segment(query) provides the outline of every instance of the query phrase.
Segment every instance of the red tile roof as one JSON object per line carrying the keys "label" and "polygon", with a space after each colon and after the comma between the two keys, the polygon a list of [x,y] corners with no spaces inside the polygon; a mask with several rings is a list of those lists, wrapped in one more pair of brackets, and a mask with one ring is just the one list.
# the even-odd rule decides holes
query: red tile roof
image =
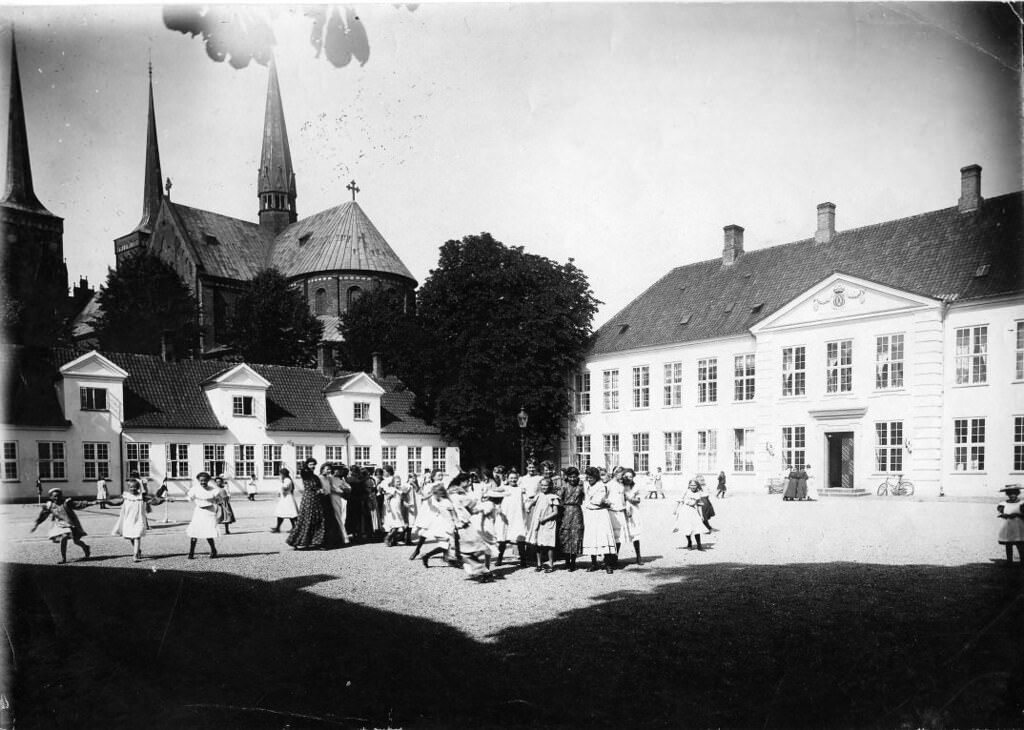
{"label": "red tile roof", "polygon": [[202,271],[208,275],[242,281],[250,280],[262,269],[266,268],[268,254],[273,241],[273,232],[255,223],[171,202],[171,209],[183,229],[199,259]]}

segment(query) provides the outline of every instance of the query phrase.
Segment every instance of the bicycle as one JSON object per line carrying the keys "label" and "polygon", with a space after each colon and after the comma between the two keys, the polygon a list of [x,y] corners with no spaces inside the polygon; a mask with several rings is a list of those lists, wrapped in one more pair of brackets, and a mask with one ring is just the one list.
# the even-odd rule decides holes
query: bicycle
{"label": "bicycle", "polygon": [[887,476],[885,480],[877,487],[877,496],[912,496],[914,493],[914,485],[908,480],[903,478],[903,474],[899,473],[894,483],[892,476]]}

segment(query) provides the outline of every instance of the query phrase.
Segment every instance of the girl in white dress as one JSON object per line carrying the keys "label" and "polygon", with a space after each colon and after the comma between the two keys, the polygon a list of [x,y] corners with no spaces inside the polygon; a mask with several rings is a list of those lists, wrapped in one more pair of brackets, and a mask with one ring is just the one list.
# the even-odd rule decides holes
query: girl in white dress
{"label": "girl in white dress", "polygon": [[436,482],[432,488],[432,493],[429,501],[431,517],[428,525],[421,534],[421,541],[429,541],[439,544],[421,557],[424,567],[429,567],[428,562],[429,558],[438,554],[446,554],[449,560],[453,559],[457,551],[457,526],[460,522],[456,507],[442,484]]}
{"label": "girl in white dress", "polygon": [[632,540],[636,556],[636,565],[641,567],[642,563],[640,545],[641,527],[640,512],[641,494],[643,490],[635,481],[635,473],[627,468],[621,477],[622,484],[625,488],[624,492],[625,506],[625,514],[628,532]]}
{"label": "girl in white dress", "polygon": [[594,466],[586,468],[585,477],[587,484],[583,506],[583,520],[584,524],[583,541],[583,554],[591,556],[591,564],[587,572],[597,571],[597,555],[604,555],[604,566],[607,573],[612,573],[615,550],[615,538],[610,516],[608,512],[608,491],[601,479],[600,471]]}
{"label": "girl in white dress", "polygon": [[291,524],[291,528],[294,528],[296,519],[298,515],[298,510],[294,495],[295,487],[287,467],[281,467],[280,472],[281,482],[278,501],[275,510],[275,516],[277,520],[276,526],[269,531],[276,533],[280,532],[283,520],[288,519]]}
{"label": "girl in white dress", "polygon": [[218,557],[214,540],[218,534],[215,510],[217,503],[222,501],[221,490],[210,484],[210,475],[206,471],[198,473],[197,478],[199,484],[190,488],[187,495],[188,500],[195,502],[195,507],[191,521],[186,529],[186,533],[190,539],[190,545],[188,559],[194,559],[195,548],[199,538],[205,539],[210,547],[210,559]]}
{"label": "girl in white dress", "polygon": [[687,537],[688,549],[692,549],[694,538],[698,550],[702,551],[701,534],[705,527],[700,500],[702,491],[700,483],[696,479],[689,481],[689,486],[677,502],[674,514],[675,520],[675,526],[672,532],[682,532]]}
{"label": "girl in white dress", "polygon": [[497,565],[501,565],[506,547],[509,541],[517,543],[520,565],[524,567],[528,565],[527,560],[525,540],[526,532],[526,510],[523,490],[519,483],[519,475],[514,469],[509,472],[505,487],[506,495],[502,500],[500,509],[504,524],[504,536],[499,536]]}
{"label": "girl in white dress", "polygon": [[404,532],[406,526],[403,514],[402,505],[404,497],[404,491],[401,484],[401,479],[394,472],[394,468],[390,465],[383,467],[383,479],[380,486],[380,491],[385,505],[383,527],[386,533],[385,546],[390,547],[395,545]]}
{"label": "girl in white dress", "polygon": [[[149,527],[145,508],[147,504],[161,504],[165,500],[159,497],[150,497],[142,493],[141,483],[135,479],[131,479],[128,485],[128,491],[120,499],[120,514],[110,535],[121,536],[130,541],[133,549],[133,562],[139,562],[142,556],[141,541]],[[119,500],[109,500],[110,504],[117,505]]]}
{"label": "girl in white dress", "polygon": [[1016,544],[1019,561],[1024,565],[1024,515],[1020,498],[1021,490],[1019,484],[1007,485],[1001,490],[1006,496],[1006,500],[997,506],[997,510],[1001,523],[998,535],[998,541],[1005,546],[1007,565],[1013,565],[1013,548]]}
{"label": "girl in white dress", "polygon": [[346,530],[345,523],[347,512],[346,494],[350,489],[344,477],[348,475],[348,469],[343,465],[336,466],[325,463],[321,469],[321,480],[329,499],[329,503],[339,528],[341,543],[346,544],[350,543],[350,538]]}

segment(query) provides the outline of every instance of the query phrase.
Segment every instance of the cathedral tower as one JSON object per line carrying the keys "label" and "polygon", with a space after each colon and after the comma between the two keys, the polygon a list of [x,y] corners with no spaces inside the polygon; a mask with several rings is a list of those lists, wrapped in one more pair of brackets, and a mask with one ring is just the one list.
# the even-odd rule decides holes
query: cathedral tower
{"label": "cathedral tower", "polygon": [[261,227],[266,227],[276,234],[297,220],[295,176],[293,170],[275,62],[272,58],[270,62],[261,160],[258,178],[259,222]]}

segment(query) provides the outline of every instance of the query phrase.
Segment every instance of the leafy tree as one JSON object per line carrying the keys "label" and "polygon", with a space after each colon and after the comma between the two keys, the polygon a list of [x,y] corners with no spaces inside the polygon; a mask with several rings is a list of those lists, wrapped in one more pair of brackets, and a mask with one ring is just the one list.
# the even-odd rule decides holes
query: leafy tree
{"label": "leafy tree", "polygon": [[256,363],[315,367],[317,359],[317,343],[322,339],[323,325],[311,312],[305,299],[299,291],[291,287],[283,275],[274,268],[261,271],[247,283],[236,301],[234,314],[227,342],[244,360]]}
{"label": "leafy tree", "polygon": [[371,370],[373,354],[379,352],[383,357],[388,372],[396,374],[416,393],[424,384],[418,365],[419,354],[427,340],[413,309],[406,306],[401,297],[396,297],[393,292],[383,289],[376,289],[365,294],[341,316],[338,328],[344,340],[339,348],[342,363],[347,369],[367,371]]}
{"label": "leafy tree", "polygon": [[172,267],[153,254],[142,251],[120,263],[118,268],[109,272],[106,282],[99,292],[98,301],[102,312],[92,323],[101,348],[112,351],[157,354],[161,352],[164,337],[174,352],[180,355],[188,354],[196,349],[200,332],[197,306],[188,288]]}

